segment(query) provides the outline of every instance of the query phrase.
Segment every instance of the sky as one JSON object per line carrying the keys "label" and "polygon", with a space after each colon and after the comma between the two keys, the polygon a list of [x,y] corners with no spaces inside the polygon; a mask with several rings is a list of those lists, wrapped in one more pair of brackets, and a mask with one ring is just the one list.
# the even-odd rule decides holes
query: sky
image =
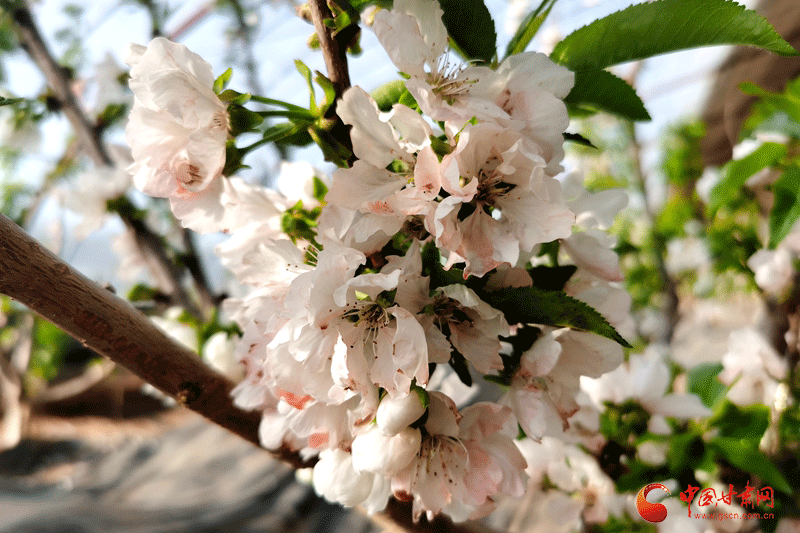
{"label": "sky", "polygon": [[[663,193],[656,171],[659,164],[659,137],[670,124],[699,113],[709,87],[714,69],[728,53],[728,47],[714,47],[671,54],[648,60],[643,66],[637,82],[637,90],[653,118],[653,122],[637,124],[637,133],[643,147],[644,168],[652,177],[651,189],[655,203]],[[34,4],[32,9],[44,36],[57,57],[66,47],[55,38],[59,30],[70,27],[84,37],[87,56],[78,77],[92,77],[92,68],[109,54],[122,66],[128,42],[146,44],[150,38],[149,17],[132,2],[109,1],[79,2],[60,0],[43,0]],[[314,70],[325,71],[321,54],[308,48],[305,41],[312,33],[312,27],[297,17],[293,5],[285,0],[270,3],[250,2],[258,8],[247,16],[255,29],[254,54],[260,66],[259,82],[266,96],[306,106],[308,94],[304,81],[295,70],[294,59],[300,59]],[[33,229],[33,234],[51,246],[60,247],[62,256],[73,262],[91,278],[110,277],[108,265],[115,260],[108,250],[108,235],[120,231],[121,224],[110,223],[81,244],[66,238],[64,229],[77,223],[77,218],[51,204],[44,206]],[[560,0],[529,50],[548,51],[557,40],[589,22],[635,3],[630,0]],[[210,62],[216,76],[224,71],[241,52],[231,42],[228,33],[230,22],[226,16],[211,12],[180,35],[180,41]],[[351,81],[369,91],[396,78],[396,71],[372,33],[367,29],[362,32],[362,55],[350,59]],[[68,126],[63,119],[53,119],[45,133],[42,156],[27,163],[25,175],[32,185],[38,183],[62,153]],[[503,49],[510,38],[516,13],[517,20],[536,5],[532,0],[488,0],[487,4],[495,20],[499,49]],[[10,90],[18,96],[36,95],[43,83],[42,77],[24,55],[18,54],[7,60]],[[197,1],[178,2],[169,0],[170,13],[165,24],[166,34],[172,33],[203,12],[208,2]],[[281,160],[273,150],[266,150],[255,154],[251,164],[261,172],[275,172]],[[312,147],[295,152],[294,157],[325,168],[318,149]],[[243,91],[250,90],[244,69],[236,67],[229,87]],[[85,11],[77,28],[64,12],[64,6],[71,3],[81,5]],[[211,250],[218,238],[203,239],[203,252],[211,259]],[[112,140],[125,142],[120,131]],[[629,67],[622,65],[617,72],[624,75]],[[59,226],[62,231],[53,233],[53,228]]]}

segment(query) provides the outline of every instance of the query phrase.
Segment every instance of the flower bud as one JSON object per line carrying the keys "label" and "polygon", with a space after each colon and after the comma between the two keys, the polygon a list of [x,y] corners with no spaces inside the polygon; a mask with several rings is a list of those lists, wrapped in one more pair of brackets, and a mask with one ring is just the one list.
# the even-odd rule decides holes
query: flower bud
{"label": "flower bud", "polygon": [[421,395],[413,387],[409,394],[405,396],[396,398],[385,397],[381,402],[376,413],[377,424],[381,431],[386,435],[395,435],[421,417],[425,411],[426,407],[422,402]]}

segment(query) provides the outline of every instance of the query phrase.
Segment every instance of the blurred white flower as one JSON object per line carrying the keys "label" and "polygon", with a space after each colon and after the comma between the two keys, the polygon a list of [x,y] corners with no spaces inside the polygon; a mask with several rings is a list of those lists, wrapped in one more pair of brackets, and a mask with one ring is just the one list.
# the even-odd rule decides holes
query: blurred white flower
{"label": "blurred white flower", "polygon": [[728,351],[722,358],[723,369],[719,376],[720,381],[731,386],[727,397],[738,405],[749,405],[758,404],[773,405],[780,381],[787,377],[787,364],[761,334],[753,328],[745,328],[732,332],[729,337]]}

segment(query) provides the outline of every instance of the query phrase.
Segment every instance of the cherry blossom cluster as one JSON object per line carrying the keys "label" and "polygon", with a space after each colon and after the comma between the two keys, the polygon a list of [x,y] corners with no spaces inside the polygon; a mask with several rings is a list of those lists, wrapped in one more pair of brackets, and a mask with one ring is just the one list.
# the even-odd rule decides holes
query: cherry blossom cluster
{"label": "cherry blossom cluster", "polygon": [[[132,46],[128,60],[135,99],[127,133],[132,150],[134,183],[147,194],[169,198],[174,214],[185,226],[200,232],[225,231],[232,237],[216,249],[224,264],[250,292],[227,305],[244,333],[236,352],[247,374],[233,392],[238,406],[262,411],[261,444],[270,449],[288,447],[316,460],[312,477],[318,493],[343,505],[382,510],[390,496],[413,502],[414,519],[443,512],[458,520],[486,516],[503,496],[522,496],[527,485],[526,462],[517,445],[520,434],[532,439],[561,436],[578,408],[580,376],[598,377],[620,365],[624,355],[619,343],[589,332],[538,324],[509,324],[504,313],[482,299],[480,292],[533,285],[528,269],[549,261],[541,246],[558,240],[559,260],[577,266],[563,290],[595,308],[624,335],[630,329],[629,296],[615,284],[623,278],[605,231],[626,200],[613,192],[590,194],[577,174],[562,176],[563,135],[569,121],[563,100],[573,85],[573,74],[536,52],[511,56],[494,68],[456,63],[447,48],[447,35],[436,0],[400,0],[375,15],[373,30],[400,72],[419,110],[397,103],[385,114],[363,88],[349,88],[338,103],[337,114],[350,127],[355,163],[334,172],[313,240],[292,240],[282,234],[281,217],[292,204],[275,192],[223,175],[229,130],[226,106],[214,92],[210,65],[184,47],[159,38],[146,47]],[[433,283],[431,270],[455,273],[446,283]],[[465,405],[477,393],[482,401]],[[479,278],[481,290],[468,284]]]}

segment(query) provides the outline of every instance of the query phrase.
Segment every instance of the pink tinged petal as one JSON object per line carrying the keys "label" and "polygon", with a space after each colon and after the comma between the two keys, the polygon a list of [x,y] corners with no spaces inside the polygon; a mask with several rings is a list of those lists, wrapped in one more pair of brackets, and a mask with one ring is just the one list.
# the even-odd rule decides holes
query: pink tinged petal
{"label": "pink tinged petal", "polygon": [[506,196],[498,199],[497,204],[504,218],[509,220],[510,231],[519,239],[519,248],[529,253],[535,245],[571,236],[575,216],[566,205],[545,200],[536,194],[525,190],[522,186],[518,186]]}
{"label": "pink tinged petal", "polygon": [[384,397],[380,404],[376,413],[376,418],[377,426],[384,435],[394,435],[399,433],[421,417],[424,413],[426,409],[421,403],[420,396],[416,391],[412,390],[408,394],[393,398],[389,396]]}
{"label": "pink tinged petal", "polygon": [[503,402],[511,406],[515,416],[526,435],[532,439],[537,440],[548,434],[556,432],[564,426],[564,421],[544,390],[527,387],[521,382],[514,382]]}
{"label": "pink tinged petal", "polygon": [[375,205],[381,202],[385,202],[388,197],[405,187],[406,179],[398,175],[360,160],[354,163],[353,167],[346,169],[339,169],[334,172],[331,188],[326,196],[326,202],[351,209],[361,209],[373,211],[380,211]]}
{"label": "pink tinged petal", "polygon": [[[467,202],[471,201],[478,189],[479,180],[467,170],[461,168],[461,164],[454,153],[443,156],[440,166],[440,175],[441,187],[450,195],[460,198],[463,202]],[[462,175],[470,179],[465,185],[461,186],[461,177]],[[460,146],[463,141],[459,141]]]}
{"label": "pink tinged petal", "polygon": [[278,396],[282,399],[288,404],[297,409],[302,410],[308,402],[314,400],[310,395],[306,395],[300,396],[288,391],[278,389],[277,392]]}
{"label": "pink tinged petal", "polygon": [[452,399],[445,395],[432,390],[429,394],[428,418],[425,423],[425,428],[431,435],[442,435],[452,437],[457,437],[459,433],[459,421],[461,417]]}
{"label": "pink tinged petal", "polygon": [[431,200],[437,196],[442,185],[441,167],[437,157],[430,146],[423,149],[419,152],[414,170],[414,183],[416,188],[424,198]]}
{"label": "pink tinged petal", "polygon": [[406,393],[410,390],[405,384],[407,380],[409,386],[411,379],[415,379],[419,385],[424,386],[429,380],[427,344],[423,328],[410,312],[402,308],[396,306],[388,310],[395,317],[396,327],[392,340],[394,361],[398,370],[395,380],[403,384],[402,388],[398,387],[398,391]]}
{"label": "pink tinged petal", "polygon": [[465,259],[467,265],[464,271],[465,278],[470,275],[481,277],[497,266],[505,262],[515,264],[519,255],[519,243],[508,230],[503,223],[494,219],[479,206],[476,210],[461,223],[459,228],[462,238],[459,248],[455,251]]}
{"label": "pink tinged petal", "polygon": [[206,188],[199,192],[195,193],[179,188],[177,192],[169,197],[173,215],[181,221],[181,225],[199,233],[208,233],[224,231],[227,211],[221,200],[223,189],[222,178],[212,181]]}
{"label": "pink tinged petal", "polygon": [[614,251],[603,246],[593,237],[584,233],[576,233],[561,241],[565,249],[577,266],[585,269],[597,276],[610,281],[622,281],[624,277],[619,266],[619,258]]}

